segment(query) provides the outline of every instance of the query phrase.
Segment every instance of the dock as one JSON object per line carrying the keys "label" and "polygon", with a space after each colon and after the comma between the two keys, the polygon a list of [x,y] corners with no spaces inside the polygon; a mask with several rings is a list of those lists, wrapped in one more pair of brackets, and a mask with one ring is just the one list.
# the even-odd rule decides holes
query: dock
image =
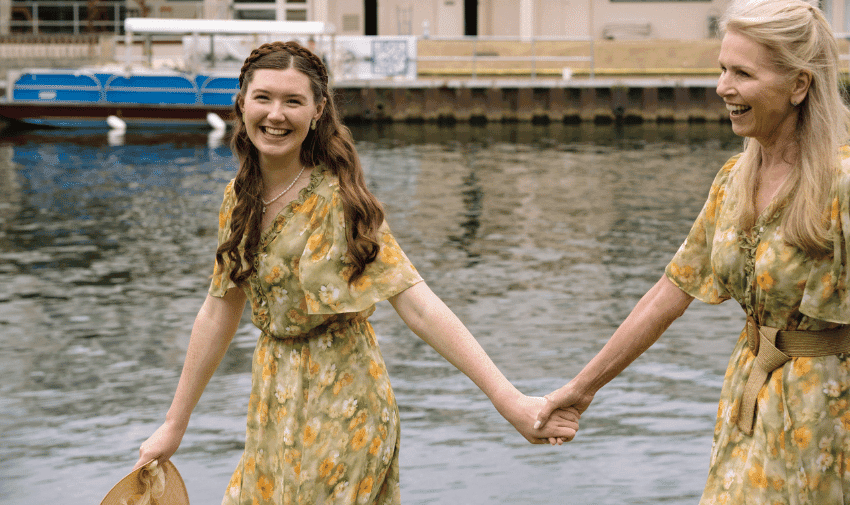
{"label": "dock", "polygon": [[540,79],[437,80],[391,83],[340,83],[335,87],[338,109],[346,121],[371,122],[425,122],[444,123],[467,122],[480,124],[490,122],[577,123],[590,121],[599,124],[618,122],[629,124],[678,121],[699,122],[728,120],[724,103],[715,92],[717,79],[708,78],[674,79],[632,78],[626,79],[563,80]]}
{"label": "dock", "polygon": [[[334,91],[341,116],[348,122],[496,123],[500,122],[563,123],[615,123],[728,121],[728,112],[715,91],[718,73],[716,59],[720,40],[712,39],[689,41],[653,40],[623,41],[431,39],[414,38],[395,42],[412,50],[405,66],[415,68],[414,74],[361,77],[345,73],[331,61]],[[90,56],[90,64],[63,70],[53,68],[26,77],[13,71],[0,77],[5,82],[4,101],[0,101],[0,120],[57,126],[73,126],[81,122],[100,124],[111,114],[121,119],[129,126],[207,125],[210,113],[228,119],[237,85],[238,68],[220,69],[216,73],[168,68],[184,54],[180,43],[141,41],[125,47],[126,41],[114,40],[114,47],[99,39],[86,40],[91,46],[80,43],[76,55],[81,63]],[[148,68],[138,75],[127,71],[120,58],[130,50],[137,63],[146,60]],[[67,43],[59,49],[52,47],[38,49],[37,53],[58,61],[71,57]],[[23,62],[29,53],[7,41],[0,41],[0,60],[6,52]],[[376,62],[378,57],[366,54],[353,61]],[[65,73],[67,81],[61,82],[49,73]],[[161,81],[151,76],[160,70]],[[844,39],[841,52],[849,51]]]}
{"label": "dock", "polygon": [[[345,122],[471,123],[528,122],[538,124],[592,122],[598,124],[614,123],[635,124],[646,122],[704,122],[729,120],[723,101],[715,94],[716,78],[674,80],[646,78],[641,79],[600,79],[577,81],[534,79],[450,80],[427,80],[388,82],[342,82],[333,87],[339,112]],[[218,79],[218,83],[233,82],[233,89],[190,87],[192,82],[186,78],[186,88],[159,89],[171,99],[181,98],[180,103],[163,104],[160,98],[144,89],[135,90],[125,85],[88,92],[94,97],[91,102],[69,101],[62,103],[34,99],[0,104],[0,115],[10,120],[55,126],[72,126],[80,122],[99,123],[109,116],[119,117],[129,125],[142,124],[164,126],[181,123],[205,126],[210,112],[228,120],[232,110],[231,96],[236,93],[236,78]],[[131,96],[134,91],[139,95],[148,94],[141,104]],[[99,96],[116,97],[109,101],[97,100]],[[36,96],[45,91],[32,90]],[[220,97],[211,101],[210,95]]]}

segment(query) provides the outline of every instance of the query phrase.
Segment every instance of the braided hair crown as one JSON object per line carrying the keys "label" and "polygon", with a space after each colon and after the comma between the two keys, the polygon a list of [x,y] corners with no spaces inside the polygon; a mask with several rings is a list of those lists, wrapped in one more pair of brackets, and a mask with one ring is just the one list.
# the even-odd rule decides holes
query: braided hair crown
{"label": "braided hair crown", "polygon": [[282,42],[276,41],[277,42],[265,43],[254,49],[246,59],[241,68],[239,79],[239,87],[243,88],[246,72],[259,60],[268,55],[279,52],[285,52],[294,57],[300,57],[310,63],[319,77],[322,86],[325,90],[328,85],[328,72],[322,60],[315,54],[295,41]]}

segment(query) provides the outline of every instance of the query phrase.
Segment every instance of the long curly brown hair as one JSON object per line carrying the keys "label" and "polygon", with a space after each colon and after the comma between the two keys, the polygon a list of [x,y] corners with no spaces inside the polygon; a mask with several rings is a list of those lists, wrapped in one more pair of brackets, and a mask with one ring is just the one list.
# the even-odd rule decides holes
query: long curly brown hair
{"label": "long curly brown hair", "polygon": [[[314,130],[310,130],[301,146],[300,161],[305,167],[326,166],[338,179],[346,223],[347,257],[351,265],[349,283],[359,279],[368,264],[376,259],[379,249],[377,233],[385,217],[381,204],[367,189],[362,168],[349,129],[342,124],[329,88],[327,68],[319,57],[295,41],[266,43],[253,50],[243,64],[239,78],[240,90],[234,103],[235,119],[231,148],[238,156],[240,164],[233,186],[237,200],[232,213],[229,239],[219,246],[216,252],[216,261],[223,266],[224,255],[232,264],[229,278],[238,285],[243,285],[256,270],[254,263],[261,234],[263,180],[261,176],[258,151],[249,138],[242,117],[242,107],[247,89],[258,69],[284,70],[293,68],[305,74],[310,80],[315,103],[320,104],[326,98],[325,106]],[[244,252],[239,253],[244,236]]]}

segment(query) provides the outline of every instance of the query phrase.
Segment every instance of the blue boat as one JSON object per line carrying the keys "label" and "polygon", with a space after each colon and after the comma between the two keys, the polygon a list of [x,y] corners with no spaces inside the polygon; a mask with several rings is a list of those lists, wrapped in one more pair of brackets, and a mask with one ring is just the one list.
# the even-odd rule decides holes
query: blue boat
{"label": "blue boat", "polygon": [[[211,70],[192,70],[196,73],[152,69],[151,61],[141,67],[127,49],[124,64],[111,71],[104,68],[67,70],[27,70],[9,75],[6,100],[0,102],[0,118],[42,127],[129,127],[140,125],[146,128],[161,126],[207,126],[220,131],[232,112],[233,101],[238,89],[238,70],[222,73]],[[217,35],[272,35],[278,39],[300,36],[321,36],[327,34],[328,27],[324,22],[301,21],[216,20],[185,19],[126,18],[124,22],[125,34],[125,48],[132,48],[134,34],[143,37],[149,42],[153,34],[208,36],[212,40]]]}
{"label": "blue boat", "polygon": [[238,91],[238,76],[228,74],[194,75],[177,72],[144,70],[131,73],[78,70],[26,70],[19,73],[9,82],[6,102],[0,102],[0,117],[36,126],[53,127],[107,127],[107,118],[113,116],[128,126],[141,125],[147,128],[165,126],[208,126],[219,129],[222,119],[230,116],[235,95]]}

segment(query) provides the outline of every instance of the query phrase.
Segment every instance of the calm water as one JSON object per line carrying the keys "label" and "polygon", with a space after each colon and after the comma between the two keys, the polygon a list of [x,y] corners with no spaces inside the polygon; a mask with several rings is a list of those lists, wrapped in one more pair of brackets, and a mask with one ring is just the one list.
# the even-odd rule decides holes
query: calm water
{"label": "calm water", "polygon": [[[177,382],[194,316],[205,295],[212,263],[221,192],[235,171],[230,151],[202,132],[128,133],[124,139],[110,139],[105,131],[27,133],[0,138],[0,432],[0,504],[95,504],[135,462],[138,446],[161,423]],[[485,128],[406,125],[353,129],[371,186],[385,205],[396,237],[437,294],[464,320],[506,375],[525,393],[542,395],[566,382],[598,350],[644,292],[657,280],[701,207],[716,170],[741,144],[724,125],[676,125],[629,127],[489,125]],[[483,393],[408,330],[385,302],[372,319],[393,381],[402,416],[402,497],[404,504],[691,504],[697,501],[705,479],[717,401],[727,359],[743,320],[741,309],[731,303],[712,307],[696,302],[653,348],[597,396],[574,443],[558,448],[528,445],[494,410]],[[218,504],[242,449],[253,345],[258,334],[245,317],[232,346],[196,410],[184,442],[174,459],[188,486],[193,504]]]}

